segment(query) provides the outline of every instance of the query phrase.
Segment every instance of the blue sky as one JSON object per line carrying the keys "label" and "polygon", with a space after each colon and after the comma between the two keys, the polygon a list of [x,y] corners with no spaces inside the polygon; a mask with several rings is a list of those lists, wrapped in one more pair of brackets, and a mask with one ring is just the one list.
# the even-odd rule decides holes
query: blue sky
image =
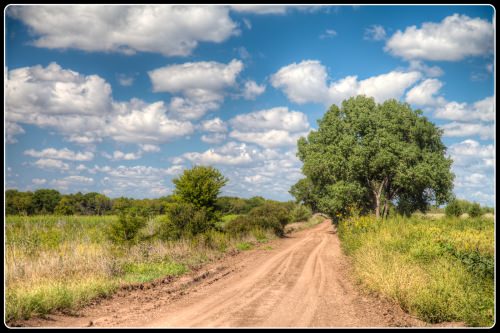
{"label": "blue sky", "polygon": [[443,140],[454,162],[455,192],[458,197],[492,206],[494,202],[494,9],[489,6],[116,6],[9,6],[5,13],[5,105],[6,187],[27,190],[54,188],[64,193],[98,191],[113,197],[157,197],[171,193],[173,185],[171,179],[194,164],[214,165],[230,179],[222,194],[246,197],[257,195],[280,200],[291,200],[288,190],[301,176],[301,163],[296,157],[296,139],[317,128],[316,122],[330,105],[357,94],[372,95],[378,102],[395,98],[423,110],[425,115],[444,130]]}

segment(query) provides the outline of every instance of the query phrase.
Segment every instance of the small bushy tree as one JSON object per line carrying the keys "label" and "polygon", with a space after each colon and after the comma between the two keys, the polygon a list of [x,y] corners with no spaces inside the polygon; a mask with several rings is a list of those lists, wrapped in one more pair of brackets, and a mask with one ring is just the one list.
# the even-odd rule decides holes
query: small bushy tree
{"label": "small bushy tree", "polygon": [[451,217],[455,216],[456,217],[460,216],[463,212],[461,205],[459,201],[455,199],[452,199],[448,204],[445,209],[445,212],[446,216]]}
{"label": "small bushy tree", "polygon": [[111,241],[118,243],[130,243],[136,241],[140,229],[146,225],[146,221],[145,217],[141,216],[135,209],[130,209],[125,211],[120,214],[117,220],[110,224],[108,235]]}
{"label": "small bushy tree", "polygon": [[481,215],[481,208],[479,203],[472,203],[469,208],[468,213],[470,217],[477,217]]}
{"label": "small bushy tree", "polygon": [[184,170],[183,174],[173,180],[174,186],[175,184],[174,194],[179,201],[191,204],[198,208],[203,206],[209,210],[214,210],[216,201],[222,187],[227,183],[228,179],[223,176],[217,169],[209,166],[195,166],[193,169]]}
{"label": "small bushy tree", "polygon": [[214,221],[209,219],[209,215],[204,207],[198,208],[191,204],[183,202],[170,203],[166,211],[166,218],[161,219],[161,230],[158,231],[159,237],[163,239],[173,240],[178,239],[183,236],[193,236],[197,234],[205,232],[214,227]]}

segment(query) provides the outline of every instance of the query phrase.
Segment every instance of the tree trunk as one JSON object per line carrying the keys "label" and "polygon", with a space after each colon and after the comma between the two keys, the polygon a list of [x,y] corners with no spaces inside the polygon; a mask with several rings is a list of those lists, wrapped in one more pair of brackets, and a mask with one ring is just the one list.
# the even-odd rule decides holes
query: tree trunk
{"label": "tree trunk", "polygon": [[389,208],[388,207],[389,200],[387,199],[386,199],[384,204],[383,219],[387,219],[388,213]]}
{"label": "tree trunk", "polygon": [[377,221],[380,217],[380,195],[375,194],[377,195],[375,195],[376,203],[376,207],[375,209],[376,217]]}
{"label": "tree trunk", "polygon": [[376,219],[378,220],[380,217],[380,201],[382,193],[383,193],[384,187],[387,181],[387,176],[382,182],[378,188],[379,189],[374,189],[377,187],[372,184],[372,189],[375,199],[376,206],[375,209]]}

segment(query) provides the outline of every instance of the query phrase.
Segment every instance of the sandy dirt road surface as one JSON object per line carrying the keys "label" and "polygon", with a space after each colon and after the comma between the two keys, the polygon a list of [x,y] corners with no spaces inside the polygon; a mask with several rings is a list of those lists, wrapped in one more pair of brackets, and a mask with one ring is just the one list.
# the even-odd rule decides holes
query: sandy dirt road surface
{"label": "sandy dirt road surface", "polygon": [[24,322],[22,326],[67,327],[277,327],[379,327],[402,326],[426,326],[426,324],[406,314],[395,304],[359,291],[353,280],[348,259],[342,254],[338,237],[330,221],[326,220],[317,226],[293,233],[284,238],[274,240],[255,249],[231,255],[187,276],[136,286],[135,290],[122,289],[111,298],[101,300],[72,315],[52,315],[44,319],[37,318]]}

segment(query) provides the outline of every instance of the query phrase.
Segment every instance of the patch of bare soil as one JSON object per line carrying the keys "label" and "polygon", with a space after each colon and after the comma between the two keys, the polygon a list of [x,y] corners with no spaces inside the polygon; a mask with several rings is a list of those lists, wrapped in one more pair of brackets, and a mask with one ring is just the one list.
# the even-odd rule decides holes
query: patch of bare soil
{"label": "patch of bare soil", "polygon": [[[340,242],[330,221],[326,221],[312,228],[293,233],[284,238],[274,240],[255,249],[243,252],[230,254],[218,262],[210,264],[197,271],[179,278],[167,278],[150,283],[124,288],[108,299],[102,299],[91,305],[82,309],[75,315],[58,314],[17,323],[22,326],[53,327],[358,327],[431,326],[403,312],[400,307],[390,301],[361,292],[352,279],[349,261],[341,251]],[[460,323],[445,323],[438,326],[464,326]]]}

